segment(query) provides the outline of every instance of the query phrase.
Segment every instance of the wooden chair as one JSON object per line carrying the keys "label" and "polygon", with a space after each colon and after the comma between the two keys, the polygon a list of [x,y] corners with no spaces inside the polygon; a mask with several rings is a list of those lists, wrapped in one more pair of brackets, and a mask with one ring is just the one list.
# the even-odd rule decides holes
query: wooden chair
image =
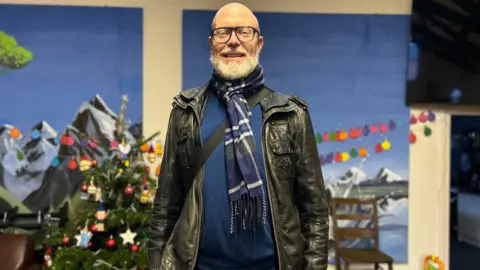
{"label": "wooden chair", "polygon": [[[332,208],[333,230],[335,241],[335,250],[336,270],[341,270],[341,259],[344,263],[343,270],[349,270],[350,264],[373,264],[376,270],[382,269],[379,264],[387,264],[389,270],[393,270],[393,258],[383,252],[379,248],[379,225],[378,218],[377,199],[342,198],[332,198]],[[352,240],[355,239],[373,239],[374,244],[374,248],[345,248],[341,247],[341,242],[345,240]],[[362,205],[372,205],[372,211],[367,214],[346,214],[338,213],[338,209],[339,205],[344,205],[354,207]],[[373,226],[364,228],[354,228],[346,227],[338,228],[338,221],[340,220],[362,221],[363,220],[370,221]]]}

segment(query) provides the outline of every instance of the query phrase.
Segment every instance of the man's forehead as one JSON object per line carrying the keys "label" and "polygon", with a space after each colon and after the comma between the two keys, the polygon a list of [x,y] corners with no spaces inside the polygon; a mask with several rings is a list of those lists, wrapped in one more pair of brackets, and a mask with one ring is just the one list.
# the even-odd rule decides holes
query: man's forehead
{"label": "man's forehead", "polygon": [[217,28],[220,27],[225,27],[246,26],[250,26],[258,28],[258,22],[254,14],[245,6],[238,4],[230,4],[220,9],[217,13],[212,23],[212,26]]}

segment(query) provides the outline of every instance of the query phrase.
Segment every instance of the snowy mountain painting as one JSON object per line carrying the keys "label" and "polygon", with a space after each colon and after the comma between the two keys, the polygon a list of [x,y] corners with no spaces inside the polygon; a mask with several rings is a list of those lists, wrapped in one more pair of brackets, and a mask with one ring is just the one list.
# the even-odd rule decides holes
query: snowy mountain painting
{"label": "snowy mountain painting", "polygon": [[[71,125],[67,126],[62,132],[74,137],[75,142],[72,146],[57,145],[54,140],[58,134],[45,120],[33,126],[31,130],[39,130],[42,135],[39,139],[34,139],[27,135],[13,140],[10,134],[13,127],[9,125],[0,126],[0,187],[4,188],[14,199],[21,203],[32,212],[48,207],[57,207],[68,197],[75,195],[84,179],[78,171],[71,172],[66,166],[70,158],[64,158],[60,166],[53,168],[50,163],[56,156],[74,157],[78,160],[84,154],[90,159],[97,160],[100,164],[108,157],[101,149],[82,144],[80,138],[80,134],[106,142],[113,140],[116,127],[117,115],[111,111],[98,94],[90,101],[84,102],[81,106]],[[0,212],[7,211],[11,206],[15,205],[0,198]],[[128,142],[132,144],[137,138],[128,129],[125,133]],[[25,157],[20,161],[17,156],[20,151]]]}
{"label": "snowy mountain painting", "polygon": [[[332,197],[374,197],[379,199],[378,207],[380,215],[380,248],[394,258],[396,264],[408,263],[408,192],[409,170],[409,110],[404,104],[409,37],[408,16],[339,14],[257,13],[265,42],[261,52],[260,61],[265,71],[265,82],[271,88],[280,92],[297,95],[308,102],[313,126],[317,134],[319,156],[331,158],[329,162],[322,162],[322,169],[326,188]],[[212,67],[208,60],[209,48],[204,45],[204,36],[209,34],[215,11],[188,10],[183,13],[183,89],[203,85],[211,75]],[[347,244],[357,247],[366,246],[363,242],[357,240]],[[367,226],[362,222],[346,224],[352,226]],[[329,262],[333,262],[333,248]],[[321,27],[312,28],[313,24]]]}
{"label": "snowy mountain painting", "polygon": [[[142,9],[136,8],[81,7],[67,6],[5,5],[0,5],[0,88],[4,96],[0,100],[0,214],[17,205],[22,212],[33,212],[46,207],[57,208],[62,203],[76,194],[83,178],[78,171],[71,172],[67,167],[68,158],[84,155],[102,162],[106,155],[98,148],[81,145],[80,135],[92,136],[105,143],[110,141],[116,128],[115,124],[124,94],[129,98],[126,112],[128,129],[126,136],[131,140],[142,135],[142,129],[143,25]],[[75,142],[72,146],[59,145],[55,138],[66,133],[73,137]],[[59,157],[60,165],[56,167],[50,166],[55,157]],[[20,132],[20,137],[12,137],[12,128]],[[39,130],[40,136],[32,135]]]}

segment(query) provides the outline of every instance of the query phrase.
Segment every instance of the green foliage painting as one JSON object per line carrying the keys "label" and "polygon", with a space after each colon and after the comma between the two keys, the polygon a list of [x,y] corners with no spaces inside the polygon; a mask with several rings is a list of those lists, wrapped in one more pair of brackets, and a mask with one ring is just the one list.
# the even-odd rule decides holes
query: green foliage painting
{"label": "green foliage painting", "polygon": [[32,54],[29,50],[18,45],[18,44],[14,37],[10,36],[4,32],[0,30],[0,67],[2,67],[14,70],[23,68],[25,66],[33,60]]}

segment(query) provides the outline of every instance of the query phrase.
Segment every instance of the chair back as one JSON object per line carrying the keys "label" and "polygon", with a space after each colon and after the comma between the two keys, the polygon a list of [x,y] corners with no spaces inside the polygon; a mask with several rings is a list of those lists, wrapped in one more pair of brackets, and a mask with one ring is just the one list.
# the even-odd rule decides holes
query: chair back
{"label": "chair back", "polygon": [[[335,240],[335,249],[339,250],[341,241],[345,240],[364,239],[373,239],[374,243],[374,248],[378,250],[379,248],[379,229],[378,212],[377,199],[346,198],[332,198],[332,212],[333,232]],[[356,227],[339,227],[339,220],[355,221],[359,222],[366,221],[367,225],[366,227],[354,226]],[[360,213],[344,213],[340,210],[343,208],[361,210]],[[372,209],[369,211],[364,211],[366,206]]]}

